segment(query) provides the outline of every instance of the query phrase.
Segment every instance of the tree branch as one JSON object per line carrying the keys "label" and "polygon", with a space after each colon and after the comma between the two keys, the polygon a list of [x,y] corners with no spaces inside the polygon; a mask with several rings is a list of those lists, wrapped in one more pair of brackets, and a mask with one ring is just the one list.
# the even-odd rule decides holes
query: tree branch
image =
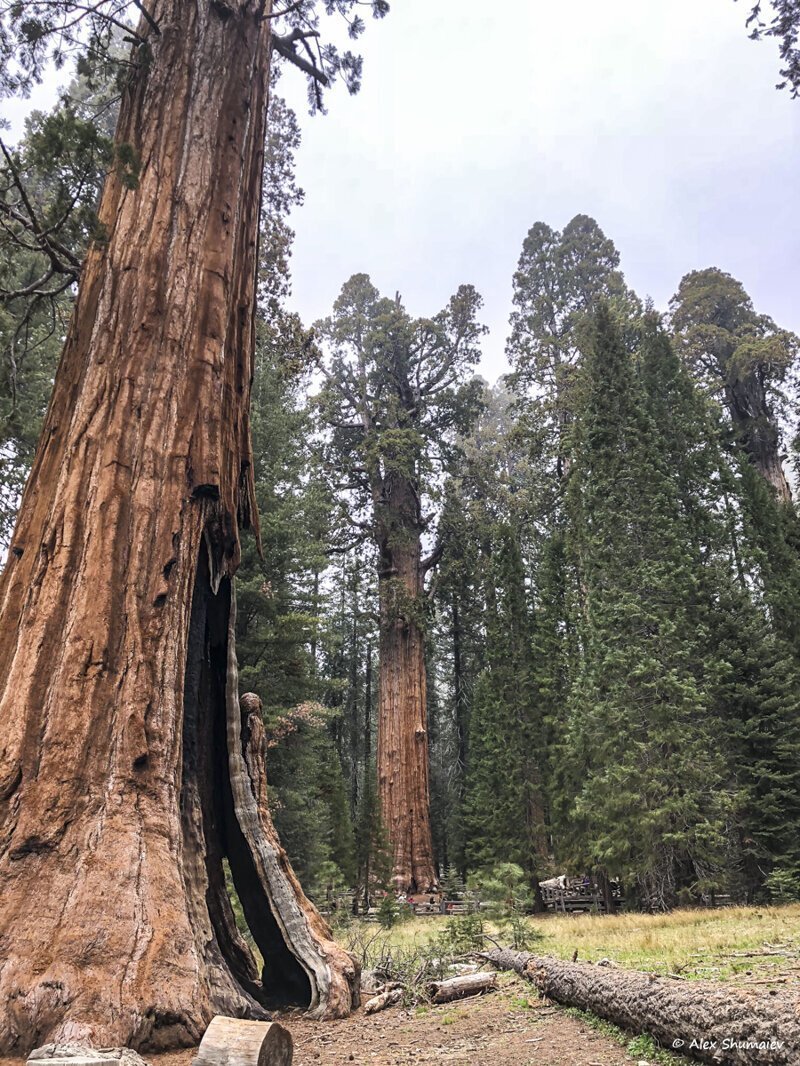
{"label": "tree branch", "polygon": [[421,560],[421,568],[423,575],[425,574],[439,563],[443,555],[445,546],[441,540],[428,556]]}
{"label": "tree branch", "polygon": [[134,6],[138,9],[153,31],[156,35],[161,36],[161,31],[159,25],[150,13],[145,7],[141,0],[133,0]]}
{"label": "tree branch", "polygon": [[321,35],[316,31],[304,31],[298,28],[294,28],[289,35],[272,34],[272,43],[279,54],[323,86],[327,87],[329,83],[327,76],[312,62],[305,59],[297,53],[296,42],[301,41],[305,43],[310,38],[317,38]]}

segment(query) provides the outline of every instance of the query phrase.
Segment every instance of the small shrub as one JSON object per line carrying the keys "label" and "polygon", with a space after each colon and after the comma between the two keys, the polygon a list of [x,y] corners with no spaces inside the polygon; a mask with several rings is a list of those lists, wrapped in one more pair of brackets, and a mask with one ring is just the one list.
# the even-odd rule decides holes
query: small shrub
{"label": "small shrub", "polygon": [[783,868],[777,868],[771,872],[765,880],[765,887],[769,894],[772,903],[779,904],[794,902],[800,900],[800,879],[795,871]]}
{"label": "small shrub", "polygon": [[456,956],[468,954],[485,947],[484,924],[479,912],[449,919],[444,927],[435,939],[435,948],[443,956]]}

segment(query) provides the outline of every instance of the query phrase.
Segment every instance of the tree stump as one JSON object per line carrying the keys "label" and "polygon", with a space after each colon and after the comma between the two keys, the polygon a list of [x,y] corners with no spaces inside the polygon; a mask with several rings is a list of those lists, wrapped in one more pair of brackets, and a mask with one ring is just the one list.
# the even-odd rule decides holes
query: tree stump
{"label": "tree stump", "polygon": [[197,1054],[193,1060],[192,1066],[291,1066],[293,1055],[293,1042],[290,1032],[279,1024],[238,1019],[218,1015],[212,1021],[203,1037]]}

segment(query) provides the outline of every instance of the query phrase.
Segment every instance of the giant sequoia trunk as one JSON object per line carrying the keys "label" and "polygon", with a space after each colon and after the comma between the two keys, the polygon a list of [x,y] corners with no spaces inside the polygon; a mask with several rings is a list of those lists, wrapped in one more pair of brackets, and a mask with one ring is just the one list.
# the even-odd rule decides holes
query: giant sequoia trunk
{"label": "giant sequoia trunk", "polygon": [[743,446],[754,466],[773,489],[780,503],[791,502],[791,490],[784,471],[780,451],[780,434],[774,414],[770,411],[764,384],[757,366],[749,374],[726,385],[726,399],[733,423],[740,437]]}
{"label": "giant sequoia trunk", "polygon": [[[107,238],[89,251],[50,407],[0,588],[0,1053],[20,1053],[47,1040],[87,1040],[98,1044],[166,1047],[197,1042],[214,1013],[257,1017],[270,1000],[301,1002],[320,1014],[349,1010],[353,965],[334,949],[279,853],[239,723],[232,637],[232,575],[239,562],[239,529],[254,521],[248,406],[253,362],[254,283],[269,63],[269,0],[152,0],[160,35],[142,23],[152,56],[123,101],[117,140],[133,146],[142,166],[137,189],[126,188],[112,173],[99,210]],[[225,856],[266,963],[262,976],[236,929],[222,871]]]}
{"label": "giant sequoia trunk", "polygon": [[384,478],[377,508],[381,570],[379,575],[380,623],[378,750],[379,796],[382,816],[393,853],[393,880],[399,891],[423,892],[437,885],[430,824],[426,681],[423,613],[424,575],[421,557],[419,498],[410,480],[402,474],[389,472]]}

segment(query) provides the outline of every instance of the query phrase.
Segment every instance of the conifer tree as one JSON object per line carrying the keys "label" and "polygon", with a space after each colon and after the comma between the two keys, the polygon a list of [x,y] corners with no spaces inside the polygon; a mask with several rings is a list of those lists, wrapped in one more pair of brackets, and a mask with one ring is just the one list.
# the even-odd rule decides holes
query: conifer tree
{"label": "conifer tree", "polygon": [[517,537],[507,524],[500,524],[492,532],[492,553],[484,557],[485,581],[491,584],[487,597],[486,667],[476,683],[470,725],[470,750],[464,818],[466,830],[466,853],[471,869],[490,867],[501,862],[515,862],[524,869],[532,888],[538,885],[537,874],[547,853],[543,784],[541,771],[542,749],[542,725],[534,687],[532,660],[532,617],[525,586],[525,574]]}
{"label": "conifer tree", "polygon": [[585,349],[574,437],[575,465],[569,480],[570,545],[577,558],[583,590],[577,625],[581,661],[572,688],[568,741],[574,796],[573,861],[604,868],[609,874],[635,880],[648,907],[669,907],[682,884],[708,882],[721,864],[726,803],[722,787],[722,759],[715,751],[707,714],[708,699],[691,668],[700,655],[688,610],[696,595],[691,544],[680,518],[669,468],[653,436],[634,362],[607,305],[599,308]]}
{"label": "conifer tree", "polygon": [[638,302],[626,285],[619,267],[620,256],[612,240],[607,237],[593,218],[577,214],[560,233],[541,221],[534,224],[525,238],[514,281],[514,310],[511,314],[507,353],[513,369],[511,385],[530,425],[528,431],[536,436],[544,450],[540,460],[561,479],[568,470],[567,436],[572,414],[572,389],[580,359],[579,331],[583,317],[592,311],[599,299],[608,299],[629,313],[637,311]]}
{"label": "conifer tree", "polygon": [[718,269],[712,268],[686,274],[671,302],[672,323],[679,348],[696,375],[721,402],[728,414],[735,440],[782,503],[791,500],[790,488],[783,468],[780,414],[787,404],[784,389],[788,373],[798,351],[798,338],[788,331],[779,329],[769,316],[758,314],[740,282]]}
{"label": "conifer tree", "polygon": [[[726,788],[733,800],[727,846],[729,885],[736,895],[751,900],[764,892],[765,882],[776,867],[797,876],[797,828],[800,823],[800,679],[789,648],[755,599],[758,565],[745,536],[732,541],[727,503],[742,488],[735,459],[728,463],[721,447],[717,422],[703,396],[696,389],[665,335],[651,321],[643,336],[641,372],[652,441],[665,456],[677,491],[676,498],[692,544],[697,593],[687,608],[699,641],[695,673],[709,697],[707,716],[718,750],[725,755]],[[746,460],[743,467],[767,509],[785,512],[764,480]]]}
{"label": "conifer tree", "polygon": [[432,526],[433,513],[426,513],[435,479],[432,471],[446,464],[454,448],[456,434],[470,423],[477,389],[469,379],[483,329],[474,318],[482,302],[472,286],[462,286],[441,312],[431,319],[411,319],[399,300],[382,299],[366,275],[354,275],[343,287],[331,317],[317,326],[327,354],[320,367],[325,380],[318,407],[330,431],[326,446],[328,465],[341,505],[345,527],[355,543],[370,541],[376,550],[380,632],[377,762],[381,813],[394,850],[395,882],[400,890],[424,891],[437,883],[430,826],[425,637],[428,610],[425,580],[442,553],[437,548],[423,556],[423,533]]}

